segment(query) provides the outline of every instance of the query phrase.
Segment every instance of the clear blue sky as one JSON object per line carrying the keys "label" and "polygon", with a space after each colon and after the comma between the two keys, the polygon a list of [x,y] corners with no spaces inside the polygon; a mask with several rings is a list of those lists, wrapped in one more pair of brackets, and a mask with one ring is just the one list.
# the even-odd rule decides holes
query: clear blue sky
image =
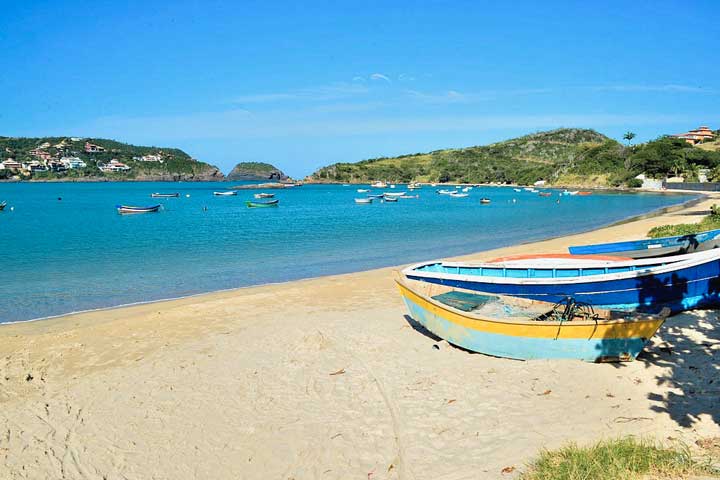
{"label": "clear blue sky", "polygon": [[326,163],[487,143],[538,130],[560,127],[588,127],[617,138],[630,129],[640,141],[706,124],[720,129],[720,10],[716,1],[491,2],[473,1],[376,2],[250,1],[10,1],[0,0],[0,135],[15,136],[67,135],[105,137],[138,144],[177,146],[227,172],[237,161],[267,161],[300,178]]}

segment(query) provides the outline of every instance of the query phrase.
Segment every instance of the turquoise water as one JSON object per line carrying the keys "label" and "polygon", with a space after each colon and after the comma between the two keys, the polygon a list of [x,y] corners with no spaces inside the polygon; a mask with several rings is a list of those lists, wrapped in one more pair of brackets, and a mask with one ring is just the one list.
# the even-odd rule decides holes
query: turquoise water
{"label": "turquoise water", "polygon": [[[527,192],[517,193],[510,188],[474,188],[466,199],[437,195],[434,188],[419,189],[420,199],[402,199],[397,203],[354,204],[357,186],[311,185],[274,192],[281,203],[278,208],[248,209],[243,202],[252,198],[253,191],[239,191],[237,197],[214,197],[211,192],[226,188],[229,183],[0,183],[0,201],[7,200],[8,208],[0,214],[0,244],[3,248],[0,287],[4,300],[0,306],[0,322],[26,320],[77,311],[176,297],[229,288],[355,271],[474,252],[584,230],[686,200],[691,197],[647,194],[600,194],[584,197],[543,198]],[[114,207],[118,203],[137,205],[163,204],[164,209],[158,214],[118,215]],[[150,192],[181,192],[182,198],[150,199]],[[490,205],[478,204],[483,195],[493,199]]]}

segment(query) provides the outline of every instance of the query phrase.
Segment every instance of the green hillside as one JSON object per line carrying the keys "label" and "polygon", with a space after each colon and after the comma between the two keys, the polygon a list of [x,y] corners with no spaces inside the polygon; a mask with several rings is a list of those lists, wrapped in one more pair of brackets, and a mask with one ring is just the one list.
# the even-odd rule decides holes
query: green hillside
{"label": "green hillside", "polygon": [[227,176],[227,180],[286,180],[288,177],[280,170],[271,164],[260,162],[242,162],[237,164]]}
{"label": "green hillside", "polygon": [[377,180],[396,182],[420,182],[507,183],[527,184],[540,180],[557,185],[612,186],[635,185],[634,176],[643,173],[660,178],[665,175],[686,172],[691,179],[700,167],[713,168],[720,164],[720,153],[701,150],[693,147],[681,140],[664,137],[640,146],[627,147],[593,130],[583,129],[559,129],[533,134],[485,146],[443,150],[388,158],[377,158],[354,163],[339,163],[321,168],[306,180],[318,182],[366,182]]}
{"label": "green hillside", "polygon": [[[223,175],[216,167],[196,160],[182,150],[175,148],[130,145],[112,140],[95,138],[49,137],[0,137],[0,162],[11,159],[23,164],[38,162],[47,167],[47,171],[28,171],[23,169],[15,171],[0,170],[0,178],[18,177],[29,180],[86,180],[98,179],[123,180],[223,180]],[[83,168],[62,169],[56,167],[62,158],[80,158],[87,166]],[[129,166],[129,170],[121,172],[103,172],[99,167],[113,160]],[[86,143],[98,146],[104,151],[86,152]],[[139,158],[157,157],[159,161],[143,161]],[[43,156],[38,155],[39,151]]]}

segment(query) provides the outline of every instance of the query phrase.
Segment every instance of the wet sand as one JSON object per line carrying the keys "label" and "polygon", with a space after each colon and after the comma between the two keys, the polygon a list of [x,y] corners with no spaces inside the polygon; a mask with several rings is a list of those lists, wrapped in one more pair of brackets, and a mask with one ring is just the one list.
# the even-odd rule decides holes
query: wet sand
{"label": "wet sand", "polygon": [[[720,330],[716,311],[693,312],[669,318],[638,361],[622,364],[591,364],[575,361],[516,361],[467,353],[415,329],[393,284],[391,268],[209,294],[184,299],[71,315],[54,319],[0,327],[0,478],[193,479],[441,479],[512,478],[543,448],[557,447],[568,441],[587,442],[628,434],[683,441],[692,446],[698,438],[720,436]],[[586,233],[461,257],[467,259],[484,259],[519,253],[564,252],[568,245],[642,238],[652,226],[699,221],[720,197],[716,194],[691,207]],[[501,474],[503,467],[516,467],[512,474]]]}

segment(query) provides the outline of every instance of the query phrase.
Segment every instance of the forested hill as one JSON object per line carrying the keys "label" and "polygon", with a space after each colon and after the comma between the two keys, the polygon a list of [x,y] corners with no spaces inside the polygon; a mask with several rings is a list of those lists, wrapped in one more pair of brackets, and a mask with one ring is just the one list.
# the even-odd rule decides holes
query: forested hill
{"label": "forested hill", "polygon": [[227,180],[276,180],[280,181],[287,180],[289,177],[280,170],[271,164],[259,162],[242,162],[237,164],[227,176]]}
{"label": "forested hill", "polygon": [[222,180],[225,176],[214,166],[194,159],[184,151],[176,148],[131,145],[112,140],[97,138],[55,137],[0,137],[0,162],[15,161],[23,167],[0,169],[0,178],[10,178],[32,180],[111,180],[115,181],[130,180]]}

